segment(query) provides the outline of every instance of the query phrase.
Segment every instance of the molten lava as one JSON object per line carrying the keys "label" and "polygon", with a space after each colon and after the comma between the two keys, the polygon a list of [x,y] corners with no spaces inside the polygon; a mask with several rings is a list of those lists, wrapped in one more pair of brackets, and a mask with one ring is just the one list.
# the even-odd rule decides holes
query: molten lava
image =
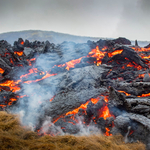
{"label": "molten lava", "polygon": [[23,41],[19,44],[23,45],[24,43],[24,41]]}
{"label": "molten lava", "polygon": [[86,110],[87,106],[88,105],[90,101],[85,102],[87,103],[81,105],[81,106],[77,108],[72,111],[67,112],[65,115],[69,115],[72,114],[76,115],[78,113],[79,109],[83,108],[81,109]]}
{"label": "molten lava", "polygon": [[106,129],[105,135],[107,136],[111,136],[113,135],[109,133],[110,131],[110,129],[106,127],[105,129]]}
{"label": "molten lava", "polygon": [[0,86],[5,87],[9,87],[12,92],[16,92],[20,90],[20,87],[16,85],[22,80],[15,81],[11,80],[8,80],[3,83],[0,83]]}
{"label": "molten lava", "polygon": [[8,105],[12,105],[13,102],[18,100],[15,98],[10,98],[10,103],[9,101]]}
{"label": "molten lava", "polygon": [[[52,69],[44,72],[37,69],[39,68],[35,68],[33,63],[36,61],[36,58],[33,58],[29,60],[27,58],[28,65],[32,67],[33,68],[29,69],[27,74],[25,74],[21,75],[19,80],[16,81],[12,80],[6,80],[5,82],[1,83],[0,84],[0,88],[2,89],[6,87],[7,88],[11,91],[13,92],[17,92],[21,89],[20,86],[23,83],[28,84],[41,81],[52,76],[54,76],[58,74],[56,73],[52,73],[51,70],[54,69],[56,67],[63,67],[67,70],[69,71],[71,68],[75,68],[76,64],[82,63],[81,59],[82,60],[84,58],[95,58],[96,61],[92,62],[95,63],[98,67],[101,63],[102,65],[102,60],[107,53],[105,50],[108,48],[106,47],[104,47],[100,50],[98,46],[96,46],[96,48],[91,50],[88,54],[87,56],[84,56],[74,60],[72,60],[63,64],[55,65],[51,68]],[[86,114],[87,116],[86,111],[87,107],[90,101],[91,102],[95,105],[101,100],[102,96],[104,100],[105,101],[102,108],[98,110],[98,117],[103,117],[105,121],[108,117],[114,116],[110,112],[108,106],[108,97],[103,95],[96,98],[92,98],[85,103],[86,104],[81,104],[81,106],[71,111],[70,111],[63,115],[58,117],[57,119],[53,120],[53,123],[55,123],[58,119],[63,118],[66,116],[71,115],[72,117],[70,118],[76,122],[78,121],[75,119],[75,115],[78,114],[80,109],[82,109],[85,116]],[[28,95],[23,95],[21,96],[16,96],[16,98],[10,98],[8,105],[10,105],[19,98],[28,97]],[[108,53],[108,56],[111,57],[118,54],[121,54],[123,50],[122,49],[120,50],[115,50],[114,52],[110,53]],[[14,54],[18,55],[20,60],[22,58],[19,56],[22,56],[24,55],[23,51],[19,52],[15,51]],[[112,135],[109,133],[110,129],[108,128],[106,128],[106,135]],[[1,69],[0,68],[0,73],[3,74],[5,70]],[[14,59],[13,61],[11,57],[10,61],[13,65],[15,60]],[[32,76],[33,78],[35,75],[35,78],[31,80],[28,78]],[[54,98],[54,96],[48,101],[52,102]],[[23,40],[20,44],[24,44]],[[6,106],[4,105],[0,105],[2,107]],[[128,64],[128,66],[131,66],[131,64]],[[94,115],[92,119],[94,120]],[[69,122],[72,123],[73,125],[73,122]],[[39,103],[41,103],[40,100]],[[133,63],[132,66],[133,68]]]}
{"label": "molten lava", "polygon": [[105,121],[108,117],[114,116],[111,114],[110,113],[108,106],[106,105],[107,106],[103,106],[100,111],[99,117],[103,117]]}
{"label": "molten lava", "polygon": [[117,91],[123,93],[127,96],[128,96],[132,95],[127,93],[128,92],[122,91]]}
{"label": "molten lava", "polygon": [[111,57],[115,55],[120,54],[124,51],[122,49],[120,50],[116,50],[110,53],[108,53],[108,57]]}
{"label": "molten lava", "polygon": [[148,94],[143,94],[140,96],[136,96],[139,97],[146,97],[150,96],[150,93],[146,93]]}
{"label": "molten lava", "polygon": [[87,57],[93,57],[97,59],[97,61],[95,62],[93,62],[97,64],[98,67],[102,62],[102,60],[106,53],[107,52],[102,52],[100,51],[98,46],[96,46],[96,49],[92,49],[91,53],[90,51]]}
{"label": "molten lava", "polygon": [[0,69],[0,73],[2,74],[6,71],[4,70],[1,68]]}
{"label": "molten lava", "polygon": [[72,60],[70,61],[65,64],[67,67],[65,68],[69,71],[70,68],[74,68],[75,66],[75,64],[77,64],[81,62],[82,56],[81,58],[74,60]]}
{"label": "molten lava", "polygon": [[[53,76],[58,75],[55,73],[56,74],[51,74],[50,71],[45,71],[47,72],[40,71],[36,68],[31,68],[33,69],[29,69],[29,73],[25,74],[20,76],[20,80],[15,81],[11,80],[8,80],[3,83],[0,83],[0,86],[8,87],[14,92],[16,92],[20,90],[20,88],[18,84],[21,83],[25,83],[29,84],[31,83],[40,81],[50,77]],[[64,69],[69,70],[70,68],[74,68],[76,64],[80,63],[82,58],[85,57],[95,57],[97,60],[98,61],[93,63],[96,63],[98,65],[102,64],[101,63],[102,58],[104,57],[106,52],[102,52],[100,51],[98,45],[95,50],[94,48],[91,52],[88,52],[90,53],[86,56],[84,56],[78,59],[72,60],[63,64],[58,65],[58,67],[62,67],[66,66],[66,68]],[[26,81],[22,81],[22,78],[28,78],[29,74],[30,75],[34,74],[33,75],[37,74],[41,75],[41,78],[39,79]],[[31,62],[36,60],[36,58],[31,58],[33,59],[27,60],[29,62],[29,66],[32,66],[32,63]],[[13,53],[19,55],[17,56],[22,56],[23,54],[23,52],[15,52]],[[11,59],[11,63],[13,64],[13,62]],[[3,70],[0,71],[3,72]],[[55,64],[54,66],[56,66]],[[54,68],[53,66],[52,68]]]}
{"label": "molten lava", "polygon": [[23,51],[19,52],[15,52],[13,53],[19,55],[17,56],[22,56],[23,55]]}

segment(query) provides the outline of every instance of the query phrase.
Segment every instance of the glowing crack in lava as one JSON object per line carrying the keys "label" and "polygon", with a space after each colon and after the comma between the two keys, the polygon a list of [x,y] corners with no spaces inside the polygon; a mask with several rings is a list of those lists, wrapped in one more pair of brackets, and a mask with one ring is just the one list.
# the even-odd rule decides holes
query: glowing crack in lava
{"label": "glowing crack in lava", "polygon": [[98,46],[96,46],[96,49],[92,49],[91,53],[90,51],[87,57],[94,57],[98,60],[95,62],[93,62],[97,64],[98,67],[102,62],[103,57],[105,56],[106,52],[102,52],[100,51]]}
{"label": "glowing crack in lava", "polygon": [[123,48],[122,50],[116,50],[110,53],[108,53],[108,57],[111,57],[115,55],[120,54],[123,52]]}
{"label": "glowing crack in lava", "polygon": [[[12,80],[8,80],[2,83],[0,83],[0,86],[3,87],[7,87],[11,90],[9,91],[18,92],[20,89],[20,85],[18,84],[25,83],[29,84],[31,83],[40,81],[50,77],[53,76],[58,75],[55,73],[56,74],[51,74],[51,70],[49,71],[45,71],[47,72],[40,71],[36,68],[31,68],[33,69],[29,69],[29,73],[25,74],[20,76],[20,79],[16,81]],[[74,68],[76,64],[80,63],[82,58],[89,57],[94,57],[98,60],[95,62],[93,62],[97,64],[97,65],[101,64],[101,61],[103,57],[104,57],[106,52],[101,52],[98,47],[97,45],[95,50],[94,48],[91,52],[88,52],[90,53],[86,56],[84,56],[78,59],[72,60],[63,64],[58,65],[58,67],[65,67],[66,70],[70,70],[70,68]],[[32,73],[34,77],[36,74],[41,75],[41,78],[34,80],[23,81],[22,79],[24,78],[28,78],[29,75],[32,75]],[[29,60],[28,59],[29,65],[30,66],[31,66],[31,62],[36,60],[37,59],[33,58]],[[23,54],[23,52],[13,52],[19,56],[22,56]],[[5,72],[3,70],[3,69],[0,69],[1,73]],[[55,65],[51,68],[53,68],[57,65]]]}
{"label": "glowing crack in lava", "polygon": [[[78,121],[76,117],[76,115],[78,115],[80,109],[84,110],[83,114],[84,113],[86,116],[86,110],[89,103],[92,102],[93,104],[97,104],[101,99],[102,98],[103,98],[105,102],[102,108],[98,111],[99,113],[99,114],[98,118],[102,117],[105,120],[110,117],[114,117],[115,119],[115,117],[112,113],[111,114],[107,105],[109,104],[107,104],[108,102],[108,96],[104,96],[102,95],[96,98],[92,98],[85,103],[86,104],[81,104],[81,106],[73,110],[66,113],[66,114],[59,117],[52,122],[55,123],[61,118],[65,118],[63,117],[70,115],[72,120],[75,122],[70,122],[71,123],[75,125],[74,123],[76,122],[77,124],[78,122]],[[109,133],[110,131],[110,130],[107,126],[105,129],[107,131],[103,134],[106,136],[110,136],[113,135]],[[94,122],[95,122],[95,118],[94,115],[92,119],[93,121]],[[85,124],[84,120],[82,123]],[[43,131],[40,131],[41,129],[38,131],[41,132]]]}
{"label": "glowing crack in lava", "polygon": [[132,49],[136,51],[141,58],[142,58],[147,62],[145,62],[150,68],[150,61],[149,58],[150,60],[150,55],[147,53],[150,52],[150,48],[134,47],[131,47]]}
{"label": "glowing crack in lava", "polygon": [[108,106],[107,105],[105,106],[102,108],[101,108],[99,117],[103,117],[105,121],[108,117],[109,117],[113,116],[110,114]]}
{"label": "glowing crack in lava", "polygon": [[[51,70],[46,72],[40,71],[36,68],[33,68],[29,70],[29,73],[25,74],[20,76],[20,79],[16,81],[10,80],[4,81],[6,82],[0,83],[1,88],[2,87],[9,87],[10,90],[14,92],[16,92],[20,90],[19,84],[24,83],[25,83],[29,84],[33,82],[37,82],[43,80],[52,76],[58,75],[56,74],[50,74]],[[87,56],[84,56],[78,59],[72,60],[63,64],[58,65],[58,67],[65,67],[66,70],[70,70],[70,68],[74,68],[76,64],[80,63],[82,59],[83,58],[87,57],[92,57],[96,58],[96,61],[93,62],[99,66],[102,62],[102,60],[106,53],[107,52],[101,51],[100,51],[98,46],[96,46],[96,48],[91,50]],[[41,79],[31,80],[27,81],[23,81],[22,78],[28,78],[29,75],[33,75],[31,74],[36,75],[34,74],[39,74],[41,75]],[[115,50],[114,52],[110,53],[108,53],[108,56],[111,57],[118,54],[121,54],[123,50]],[[141,66],[137,66],[137,64],[133,62],[134,64],[134,65],[130,63],[126,65],[128,66],[126,67],[134,67],[138,69],[139,71],[141,68]],[[31,66],[31,62],[36,60],[37,59],[33,58],[29,60],[28,59],[29,65],[30,66]],[[20,56],[24,55],[23,54],[23,52],[13,52],[16,54]],[[5,70],[1,69],[1,73],[5,72],[3,71]],[[101,50],[105,50],[107,48],[105,47]],[[55,66],[51,68],[53,68],[57,65],[53,65]]]}
{"label": "glowing crack in lava", "polygon": [[13,53],[19,55],[17,56],[22,56],[23,55],[23,51],[19,52],[15,52]]}
{"label": "glowing crack in lava", "polygon": [[0,73],[2,74],[6,71],[4,69],[0,68]]}

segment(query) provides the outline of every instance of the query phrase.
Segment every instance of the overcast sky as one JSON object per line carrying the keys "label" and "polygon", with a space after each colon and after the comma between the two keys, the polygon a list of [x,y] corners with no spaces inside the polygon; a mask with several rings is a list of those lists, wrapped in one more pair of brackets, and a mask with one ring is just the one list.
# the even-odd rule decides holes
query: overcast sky
{"label": "overcast sky", "polygon": [[120,37],[125,37],[131,40],[136,40],[134,39],[142,40],[146,40],[150,41],[150,0],[0,0],[0,33],[12,31],[16,31],[33,29],[53,31],[77,35],[97,37],[113,37],[111,38]]}

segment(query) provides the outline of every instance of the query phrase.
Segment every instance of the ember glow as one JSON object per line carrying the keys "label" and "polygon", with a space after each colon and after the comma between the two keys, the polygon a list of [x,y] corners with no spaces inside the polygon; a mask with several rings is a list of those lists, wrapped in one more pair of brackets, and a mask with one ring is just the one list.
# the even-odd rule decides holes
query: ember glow
{"label": "ember glow", "polygon": [[111,57],[115,55],[120,54],[124,51],[122,50],[115,50],[114,52],[110,53],[108,53],[108,56]]}
{"label": "ember glow", "polygon": [[140,96],[136,96],[139,97],[146,97],[150,96],[150,93],[146,93],[148,94],[143,94]]}
{"label": "ember glow", "polygon": [[24,43],[24,41],[23,41],[19,44],[23,45]]}
{"label": "ember glow", "polygon": [[81,62],[82,56],[81,58],[74,60],[72,60],[66,63],[66,67],[67,65],[66,69],[69,71],[70,68],[74,68],[75,66],[75,64],[77,64]]}
{"label": "ember glow", "polygon": [[102,60],[102,58],[105,56],[106,52],[102,52],[100,51],[98,46],[95,46],[97,47],[90,52],[89,53],[87,57],[93,57],[97,59],[97,61],[93,63],[96,63],[98,67],[100,64],[101,66]]}
{"label": "ember glow", "polygon": [[13,102],[18,100],[15,98],[10,98],[10,103],[9,101],[8,105],[12,105]]}
{"label": "ember glow", "polygon": [[0,73],[3,74],[4,72],[4,71],[1,67],[0,69]]}
{"label": "ember glow", "polygon": [[146,48],[138,47],[130,47],[133,49],[137,52],[149,52],[150,50],[150,48]]}
{"label": "ember glow", "polygon": [[[144,60],[150,59],[150,55],[148,55],[146,54],[150,52],[150,48],[134,47],[130,47],[137,52],[141,58],[146,59]],[[150,63],[150,61],[147,62]]]}
{"label": "ember glow", "polygon": [[92,98],[84,104],[83,104],[79,107],[75,109],[74,110],[69,112],[64,115],[67,115],[74,114],[74,115],[78,113],[79,112],[79,108],[80,109],[86,110],[87,106],[88,105],[90,101],[94,104],[95,104],[99,101],[99,97],[95,98]]}
{"label": "ember glow", "polygon": [[123,93],[127,96],[128,96],[132,95],[127,93],[128,92],[122,91],[117,91]]}
{"label": "ember glow", "polygon": [[102,107],[99,114],[99,117],[103,117],[105,121],[108,117],[114,116],[111,114],[110,113],[108,106],[107,105],[103,107]]}
{"label": "ember glow", "polygon": [[111,136],[113,135],[109,133],[110,131],[110,129],[108,128],[104,128],[107,130],[106,131],[105,135],[107,136]]}
{"label": "ember glow", "polygon": [[22,56],[23,54],[23,52],[15,52],[13,53],[19,55],[17,56]]}
{"label": "ember glow", "polygon": [[[86,110],[89,103],[90,102],[92,102],[94,104],[99,103],[97,102],[101,100],[102,97],[106,103],[104,105],[99,111],[99,118],[101,117],[105,119],[103,120],[105,120],[110,117],[114,117],[114,118],[116,117],[112,114],[111,114],[107,105],[108,101],[108,97],[106,96],[102,96],[104,95],[100,96],[96,98],[92,98],[84,104],[81,104],[81,106],[77,108],[72,111],[67,112],[65,115],[61,116],[53,121],[53,123],[57,122],[60,118],[64,118],[66,116],[70,115],[73,120],[78,123],[78,121],[79,120],[75,119],[77,114],[78,114],[80,109],[84,110],[84,114],[86,115]],[[104,128],[106,129],[106,133],[105,131],[104,135],[109,136],[113,135],[109,133],[110,129],[108,128]],[[93,119],[94,123],[95,121],[94,122],[95,116]]]}
{"label": "ember glow", "polygon": [[20,81],[21,83],[21,80],[16,81],[10,80],[5,81],[7,82],[1,83],[0,82],[0,86],[5,87],[9,87],[12,92],[16,92],[20,90],[20,88],[21,87],[17,86]]}

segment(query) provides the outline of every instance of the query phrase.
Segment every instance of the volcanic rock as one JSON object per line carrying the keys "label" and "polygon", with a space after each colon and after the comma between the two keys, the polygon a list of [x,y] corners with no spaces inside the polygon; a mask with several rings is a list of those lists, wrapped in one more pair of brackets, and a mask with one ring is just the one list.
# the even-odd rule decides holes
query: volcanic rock
{"label": "volcanic rock", "polygon": [[131,41],[125,38],[121,37],[118,38],[113,40],[115,43],[120,44],[127,45],[131,45]]}

